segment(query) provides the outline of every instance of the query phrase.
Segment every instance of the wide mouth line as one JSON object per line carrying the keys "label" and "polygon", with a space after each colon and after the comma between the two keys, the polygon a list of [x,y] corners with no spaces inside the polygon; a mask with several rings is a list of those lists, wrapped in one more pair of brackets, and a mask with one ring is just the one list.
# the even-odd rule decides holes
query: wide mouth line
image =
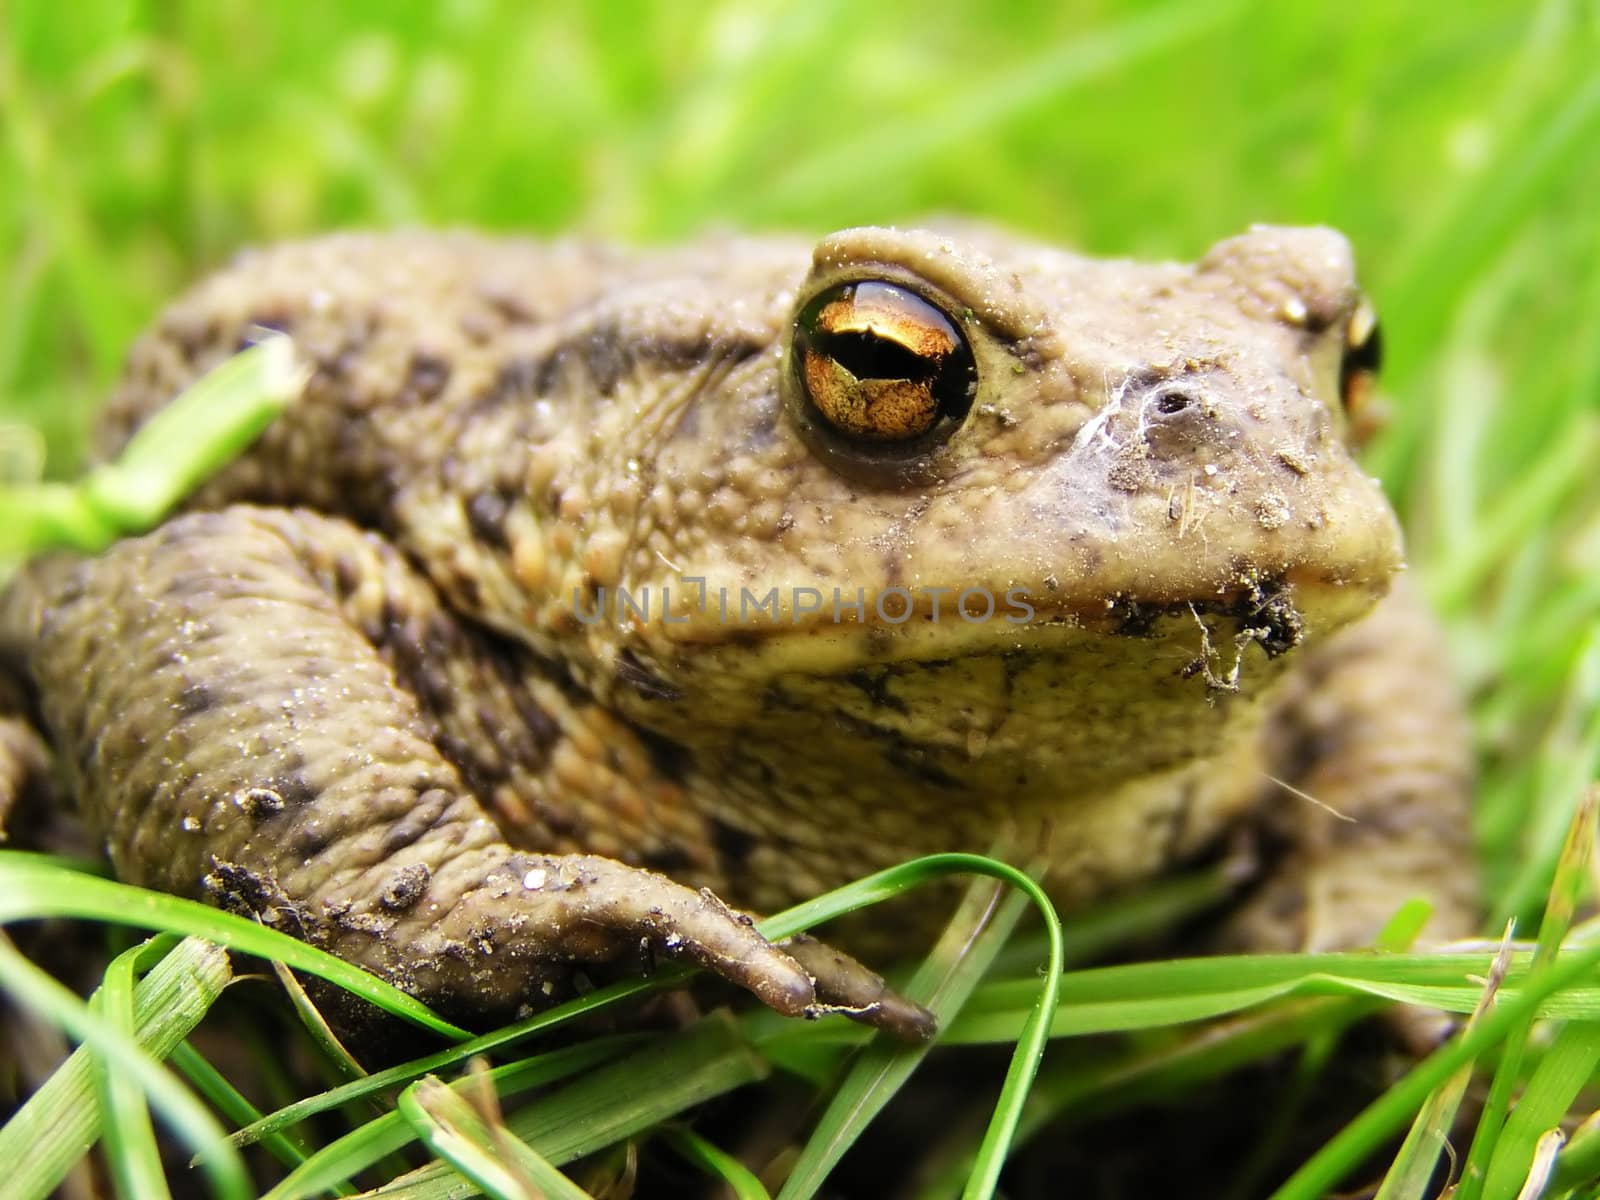
{"label": "wide mouth line", "polygon": [[1257,579],[1243,578],[1226,587],[1175,595],[1170,593],[1122,594],[1094,600],[1020,588],[885,588],[872,597],[843,590],[831,595],[817,588],[780,589],[719,596],[709,592],[701,605],[687,612],[634,596],[613,606],[604,602],[579,615],[585,625],[614,621],[630,633],[654,626],[678,643],[729,641],[742,645],[830,633],[918,641],[947,634],[963,634],[959,641],[983,638],[983,629],[1021,637],[1027,627],[1067,628],[1127,636],[1148,636],[1173,617],[1189,622],[1220,617],[1263,629],[1263,638],[1276,647],[1298,642],[1304,611],[1320,611],[1319,597],[1339,592],[1354,598],[1375,593],[1374,583],[1283,573]]}

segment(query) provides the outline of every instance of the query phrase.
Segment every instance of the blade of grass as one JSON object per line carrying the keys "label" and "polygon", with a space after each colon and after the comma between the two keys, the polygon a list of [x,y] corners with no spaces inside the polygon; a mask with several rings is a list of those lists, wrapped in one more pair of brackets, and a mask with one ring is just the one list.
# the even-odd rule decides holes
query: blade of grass
{"label": "blade of grass", "polygon": [[[236,1126],[243,1126],[260,1119],[261,1111],[235,1088],[231,1082],[188,1042],[179,1042],[168,1057],[169,1063],[185,1077],[200,1095],[221,1112],[225,1118]],[[292,1170],[305,1162],[308,1155],[307,1148],[286,1135],[280,1133],[264,1136],[260,1142],[281,1163]],[[330,1188],[342,1194],[352,1193],[355,1189],[335,1185]]]}
{"label": "blade of grass", "polygon": [[507,1134],[502,1124],[475,1109],[466,1099],[434,1077],[428,1075],[402,1092],[398,1102],[399,1110],[424,1143],[457,1171],[498,1200],[590,1200],[590,1196],[530,1147]]}
{"label": "blade of grass", "polygon": [[[725,1012],[711,1014],[691,1028],[589,1074],[543,1100],[506,1118],[507,1129],[558,1166],[634,1135],[708,1099],[767,1076],[768,1067]],[[383,1193],[392,1200],[441,1200],[465,1194],[451,1184],[452,1172],[441,1163],[431,1163],[390,1184]]]}
{"label": "blade of grass", "polygon": [[1550,1182],[1550,1194],[1558,1197],[1580,1186],[1592,1188],[1600,1177],[1600,1111],[1592,1113],[1579,1125],[1566,1145],[1557,1156]]}
{"label": "blade of grass", "polygon": [[[1432,1184],[1440,1155],[1446,1148],[1455,1117],[1472,1077],[1473,1069],[1470,1063],[1458,1070],[1431,1093],[1414,1120],[1405,1140],[1385,1176],[1375,1200],[1423,1200]],[[1512,926],[1508,924],[1503,945],[1483,989],[1479,1003],[1468,1020],[1467,1029],[1480,1022],[1491,1006],[1509,967]]]}
{"label": "blade of grass", "polygon": [[[43,1195],[91,1143],[99,1122],[99,1110],[91,1098],[89,1052],[104,1055],[114,1069],[135,1080],[178,1138],[194,1150],[216,1193],[231,1200],[243,1200],[253,1192],[242,1162],[206,1109],[138,1045],[97,1017],[76,997],[0,938],[0,977],[12,1000],[60,1026],[90,1049],[74,1055],[0,1131],[0,1161],[15,1166],[8,1184],[19,1184],[19,1173],[30,1181],[48,1180],[40,1190],[18,1188],[18,1195]],[[191,940],[159,964],[139,989],[138,1029],[148,1032],[150,1049],[160,1055],[189,1033],[229,979],[227,957],[221,950]]]}
{"label": "blade of grass", "polygon": [[[1582,794],[1560,854],[1535,949],[1532,968],[1537,971],[1554,963],[1571,926],[1577,906],[1588,881],[1588,866],[1600,817],[1600,787],[1590,787]],[[1519,1078],[1522,1060],[1534,1017],[1531,1013],[1523,1023],[1510,1027],[1464,1166],[1458,1190],[1459,1200],[1477,1200],[1483,1194],[1493,1160],[1501,1155],[1498,1147]],[[1505,1152],[1519,1160],[1519,1165],[1502,1167],[1499,1178],[1503,1193],[1508,1172],[1514,1172],[1519,1183],[1525,1177],[1535,1141],[1545,1126],[1531,1131],[1519,1122],[1519,1141]]]}
{"label": "blade of grass", "polygon": [[[115,1070],[112,1063],[99,1053],[90,1051],[91,1072],[101,1113],[103,1151],[119,1196],[131,1198],[156,1198],[170,1196],[146,1098],[133,1079]],[[136,1039],[137,1025],[134,1009],[135,967],[148,948],[139,945],[115,957],[107,967],[102,985],[90,999],[90,1011],[130,1040]],[[165,936],[159,940],[169,946],[174,939]]]}
{"label": "blade of grass", "polygon": [[1429,1093],[1458,1069],[1468,1063],[1536,1013],[1544,999],[1569,986],[1600,965],[1600,946],[1584,946],[1530,973],[1524,988],[1517,995],[1508,997],[1475,1028],[1464,1031],[1425,1060],[1368,1107],[1309,1159],[1273,1195],[1272,1200],[1311,1200],[1326,1193],[1373,1148],[1420,1108]]}
{"label": "blade of grass", "polygon": [[301,391],[308,373],[297,361],[291,340],[286,335],[272,334],[208,372],[157,413],[134,435],[118,459],[71,485],[53,484],[0,488],[0,561],[19,560],[61,545],[91,553],[102,549],[117,537],[147,530],[191,491],[250,444]]}
{"label": "blade of grass", "polygon": [[[1144,1103],[1169,1101],[1187,1088],[1250,1063],[1270,1058],[1320,1035],[1331,1036],[1379,1010],[1379,1003],[1363,998],[1316,998],[1283,1002],[1249,1014],[1188,1031],[1176,1041],[1152,1047],[1137,1046],[1102,1063],[1046,1066],[1033,1086],[1016,1138],[1022,1145],[1045,1129],[1056,1129],[1077,1117],[1101,1119]],[[958,1194],[971,1172],[977,1139],[965,1149],[949,1147],[947,1164],[930,1175],[928,1184],[918,1194],[925,1200],[937,1200]]]}
{"label": "blade of grass", "polygon": [[[1171,960],[1080,970],[1065,976],[1053,1027],[1054,1037],[1123,1031],[1183,1023],[1223,1015],[1294,995],[1367,996],[1463,1014],[1473,1010],[1494,957],[1490,951],[1398,955],[1363,953],[1240,956]],[[981,986],[942,1038],[949,1045],[1013,1040],[1026,1012],[1027,993],[1015,983],[1007,981]],[[1600,1019],[1600,980],[1582,977],[1565,984],[1558,995],[1540,999],[1539,1016],[1585,1020]],[[1530,975],[1530,952],[1518,946],[1501,999],[1520,999],[1535,980]],[[1591,944],[1586,938],[1573,952]]]}
{"label": "blade of grass", "polygon": [[[335,1187],[409,1144],[416,1136],[397,1112],[390,1112],[366,1122],[315,1152],[265,1195],[265,1200],[296,1200],[311,1197]],[[487,1074],[504,1098],[530,1089],[558,1082],[611,1060],[644,1042],[646,1035],[617,1035],[581,1043],[492,1069]],[[466,1081],[460,1079],[450,1086],[464,1086]]]}
{"label": "blade of grass", "polygon": [[424,1074],[462,1064],[474,1056],[492,1052],[594,1012],[607,1005],[682,980],[688,972],[662,973],[667,976],[612,985],[583,997],[435,1053],[375,1073],[292,1103],[235,1132],[230,1138],[236,1145],[245,1145],[321,1113],[414,1080]]}
{"label": "blade of grass", "polygon": [[[806,1200],[820,1189],[835,1165],[926,1056],[929,1046],[904,1046],[876,1038],[862,1052],[838,1086],[782,1186],[778,1200]],[[971,885],[940,939],[906,987],[906,995],[928,1007],[942,1026],[955,1014],[1011,934],[1030,900],[1026,893],[1016,892],[1002,900],[1000,884],[981,878]]]}
{"label": "blade of grass", "polygon": [[737,1200],[771,1200],[770,1194],[758,1177],[740,1162],[685,1125],[671,1124],[662,1131],[662,1140],[687,1161],[703,1170],[707,1174],[721,1181]]}
{"label": "blade of grass", "polygon": [[426,1006],[383,981],[331,955],[247,919],[190,900],[145,890],[71,870],[20,851],[0,851],[0,923],[51,916],[70,916],[144,928],[156,928],[205,938],[235,950],[276,960],[318,976],[387,1011],[450,1039],[465,1039],[466,1032],[434,1015]]}
{"label": "blade of grass", "polygon": [[[1001,918],[1008,926],[1020,917],[1023,903],[1032,902],[1040,911],[1050,935],[1048,957],[1032,1011],[1023,1023],[999,1099],[964,1194],[983,1198],[993,1193],[1049,1033],[1049,1015],[1054,1010],[1062,972],[1063,952],[1059,921],[1044,890],[1026,874],[996,860],[969,854],[930,855],[871,878],[879,887],[903,890],[938,875],[965,871],[991,877],[1017,888],[1019,895],[1001,906]],[[832,1102],[780,1193],[780,1200],[812,1196],[839,1157],[920,1060],[924,1047],[891,1047],[881,1041],[870,1046]],[[956,955],[953,962],[931,957],[910,985],[911,997],[949,1006],[941,1019],[960,1009],[982,971],[999,951],[1010,930],[998,931],[991,940],[980,935],[972,970]],[[964,941],[966,926],[952,925]]]}
{"label": "blade of grass", "polygon": [[1592,1083],[1596,1067],[1600,1065],[1600,1026],[1587,1022],[1566,1024],[1545,1051],[1518,1098],[1496,1143],[1482,1191],[1485,1200],[1508,1200],[1519,1195],[1530,1179],[1537,1177],[1540,1155],[1552,1131],[1561,1132],[1558,1127],[1583,1089]]}
{"label": "blade of grass", "polygon": [[1526,912],[1547,891],[1575,815],[1576,803],[1600,766],[1600,622],[1592,623],[1579,641],[1577,657],[1564,688],[1560,691],[1558,710],[1542,739],[1533,769],[1531,809],[1522,817],[1523,865],[1494,906],[1500,920]]}

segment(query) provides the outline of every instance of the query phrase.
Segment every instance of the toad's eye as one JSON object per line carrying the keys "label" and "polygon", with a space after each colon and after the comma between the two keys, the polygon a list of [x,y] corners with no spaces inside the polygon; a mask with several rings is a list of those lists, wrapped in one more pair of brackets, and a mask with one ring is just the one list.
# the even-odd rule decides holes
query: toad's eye
{"label": "toad's eye", "polygon": [[1347,412],[1358,425],[1368,416],[1382,359],[1382,339],[1376,315],[1370,303],[1363,298],[1354,311],[1346,328],[1345,345],[1340,367],[1339,390]]}
{"label": "toad's eye", "polygon": [[807,303],[796,318],[793,361],[797,385],[817,418],[836,432],[857,441],[885,445],[915,441],[940,429],[951,430],[968,414],[976,388],[974,354],[954,322],[937,307],[908,290],[882,281],[856,281],[833,286]]}

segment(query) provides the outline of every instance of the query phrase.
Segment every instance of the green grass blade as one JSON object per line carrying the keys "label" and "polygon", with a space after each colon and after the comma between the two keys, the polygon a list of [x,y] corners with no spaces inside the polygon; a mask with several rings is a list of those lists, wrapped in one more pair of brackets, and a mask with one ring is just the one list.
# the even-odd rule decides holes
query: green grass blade
{"label": "green grass blade", "polygon": [[[931,1047],[899,1045],[878,1037],[866,1046],[838,1086],[782,1186],[778,1200],[806,1200],[817,1193],[838,1161],[919,1065]],[[955,1015],[1004,944],[1030,901],[1026,893],[1016,892],[1001,900],[998,884],[982,879],[973,882],[939,941],[905,989],[905,994],[929,1008],[943,1027]]]}
{"label": "green grass blade", "polygon": [[[1039,907],[1051,936],[1042,981],[1037,981],[1034,1006],[1018,1030],[1017,1045],[967,1193],[970,1197],[990,1195],[1015,1133],[1026,1096],[1048,1037],[1048,1016],[1054,1009],[1062,971],[1063,953],[1059,921],[1045,893],[1029,876],[999,861],[971,854],[945,854],[923,857],[855,884],[863,895],[882,897],[897,894],[939,875],[968,872],[999,879],[1017,889],[1027,901]],[[780,1200],[812,1196],[842,1152],[907,1077],[926,1049],[918,1047],[893,1047],[872,1045],[835,1097],[780,1193]],[[911,997],[933,1003],[944,987],[951,1011],[958,1011],[978,979],[978,970],[965,970],[959,959],[951,963],[933,957],[909,987]],[[974,962],[986,967],[1003,943],[1003,935],[983,944],[982,955],[974,955]],[[1002,907],[1007,923],[1014,922],[1022,908]]]}
{"label": "green grass blade", "polygon": [[[177,1044],[167,1059],[213,1107],[235,1126],[243,1126],[260,1119],[263,1114],[226,1078],[187,1041]],[[281,1163],[292,1170],[303,1163],[307,1157],[306,1149],[282,1133],[264,1136],[260,1142]],[[353,1188],[336,1188],[336,1192],[354,1192]]]}
{"label": "green grass blade", "polygon": [[[768,1066],[725,1013],[714,1013],[691,1028],[593,1072],[535,1105],[507,1117],[506,1128],[558,1166],[641,1132],[708,1099],[767,1076]],[[462,1194],[451,1185],[451,1170],[436,1162],[409,1174],[385,1188],[384,1195],[392,1200],[442,1200]]]}
{"label": "green grass blade", "polygon": [[[171,1129],[197,1153],[216,1193],[231,1200],[241,1200],[252,1193],[244,1166],[209,1113],[141,1048],[89,1011],[84,1004],[0,939],[0,979],[13,1002],[31,1009],[85,1043],[0,1131],[0,1161],[16,1167],[8,1182],[19,1196],[45,1196],[99,1133],[99,1109],[93,1099],[89,1052],[103,1055],[115,1070],[137,1083]],[[168,1052],[195,1026],[230,978],[226,954],[216,947],[190,940],[156,966],[137,989],[136,1028],[155,1058]]]}
{"label": "green grass blade", "polygon": [[1577,1187],[1584,1186],[1592,1190],[1600,1179],[1600,1112],[1592,1112],[1578,1127],[1557,1157],[1550,1182],[1549,1195],[1560,1196]]}
{"label": "green grass blade", "polygon": [[[169,1194],[148,1106],[141,1090],[133,1080],[117,1071],[103,1055],[91,1051],[90,1061],[102,1122],[102,1145],[119,1197],[157,1200]],[[90,1011],[127,1038],[136,1039],[137,1027],[134,1010],[135,966],[146,947],[136,947],[115,957],[105,972],[104,981],[90,1001]]]}
{"label": "green grass blade", "polygon": [[[1534,1018],[1531,1013],[1523,1022],[1510,1028],[1464,1165],[1458,1191],[1459,1200],[1476,1200],[1486,1193],[1484,1189],[1494,1160],[1500,1160],[1499,1187],[1502,1195],[1510,1175],[1514,1173],[1520,1186],[1537,1139],[1546,1126],[1531,1130],[1519,1121],[1518,1141],[1502,1149],[1500,1141],[1520,1075],[1522,1060]],[[1587,788],[1577,807],[1560,854],[1535,949],[1533,966],[1536,971],[1555,962],[1570,929],[1581,895],[1588,882],[1588,869],[1600,816],[1600,787]]]}
{"label": "green grass blade", "polygon": [[1503,1003],[1475,1028],[1466,1030],[1429,1057],[1373,1103],[1305,1163],[1273,1195],[1273,1200],[1313,1200],[1332,1188],[1383,1138],[1394,1132],[1425,1103],[1426,1096],[1453,1074],[1537,1012],[1542,1001],[1600,966],[1600,946],[1584,946],[1531,974],[1524,989],[1514,996],[1503,997]]}
{"label": "green grass blade", "polygon": [[302,390],[307,373],[296,361],[292,342],[285,335],[269,335],[252,347],[228,359],[199,379],[140,429],[115,462],[97,469],[76,485],[44,484],[0,489],[0,562],[20,560],[60,545],[95,553],[120,536],[147,530],[197,486],[249,445]]}
{"label": "green grass blade", "polygon": [[466,1032],[434,1015],[426,1006],[383,981],[342,960],[250,920],[192,901],[61,868],[58,864],[19,851],[0,851],[0,923],[51,916],[71,916],[136,927],[160,929],[205,938],[241,952],[259,955],[310,972],[387,1011],[449,1038],[466,1039]]}
{"label": "green grass blade", "polygon": [[590,1196],[530,1147],[511,1136],[497,1120],[488,1120],[459,1094],[431,1075],[410,1086],[399,1098],[399,1110],[426,1145],[467,1178],[497,1200],[593,1200]]}
{"label": "green grass blade", "polygon": [[1520,1194],[1527,1181],[1537,1173],[1541,1150],[1550,1131],[1557,1130],[1579,1093],[1593,1082],[1596,1069],[1600,1064],[1600,1026],[1592,1023],[1569,1023],[1560,1030],[1528,1079],[1498,1138],[1481,1191],[1486,1200],[1511,1200]]}
{"label": "green grass blade", "polygon": [[663,1140],[686,1160],[722,1182],[737,1200],[771,1200],[770,1193],[757,1176],[737,1160],[687,1126],[674,1124],[667,1126],[663,1132]]}
{"label": "green grass blade", "polygon": [[[397,1112],[390,1112],[370,1120],[316,1151],[266,1194],[265,1200],[297,1200],[311,1197],[340,1184],[379,1162],[383,1157],[408,1145],[416,1135]],[[491,1069],[486,1075],[504,1099],[526,1090],[558,1082],[618,1057],[644,1041],[644,1035],[618,1035],[585,1042]],[[465,1086],[465,1079],[450,1086]]]}
{"label": "green grass blade", "polygon": [[1577,643],[1578,655],[1562,693],[1555,719],[1550,723],[1532,779],[1534,793],[1519,830],[1524,841],[1524,862],[1494,906],[1501,921],[1527,911],[1549,887],[1569,834],[1579,798],[1600,767],[1600,620],[1595,620]]}
{"label": "green grass blade", "polygon": [[[1375,1200],[1423,1200],[1432,1184],[1440,1155],[1444,1152],[1461,1102],[1472,1077],[1472,1064],[1459,1069],[1432,1092],[1418,1113],[1394,1161],[1386,1173]],[[1506,940],[1483,989],[1482,997],[1466,1025],[1468,1029],[1482,1020],[1495,998],[1510,964],[1510,926]]]}

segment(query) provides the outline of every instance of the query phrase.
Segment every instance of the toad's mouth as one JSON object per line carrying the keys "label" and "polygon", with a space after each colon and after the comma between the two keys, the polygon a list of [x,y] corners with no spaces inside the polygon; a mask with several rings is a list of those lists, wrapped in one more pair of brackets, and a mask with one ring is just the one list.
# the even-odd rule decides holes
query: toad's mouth
{"label": "toad's mouth", "polygon": [[910,662],[982,653],[1012,653],[1065,628],[1096,637],[1146,639],[1178,617],[1190,625],[1216,619],[1229,623],[1271,658],[1290,651],[1308,636],[1320,636],[1366,612],[1388,589],[1388,579],[1352,580],[1302,568],[1265,575],[1245,569],[1224,583],[1201,590],[1172,589],[1107,595],[1091,601],[1061,593],[1048,578],[1040,585],[896,586],[869,592],[863,588],[802,586],[703,590],[700,600],[682,612],[634,607],[616,614],[625,626],[623,642],[632,658],[656,660],[666,668],[705,657],[730,659],[718,668],[744,674],[733,658],[748,660],[805,658],[811,671],[846,669],[861,661]]}

